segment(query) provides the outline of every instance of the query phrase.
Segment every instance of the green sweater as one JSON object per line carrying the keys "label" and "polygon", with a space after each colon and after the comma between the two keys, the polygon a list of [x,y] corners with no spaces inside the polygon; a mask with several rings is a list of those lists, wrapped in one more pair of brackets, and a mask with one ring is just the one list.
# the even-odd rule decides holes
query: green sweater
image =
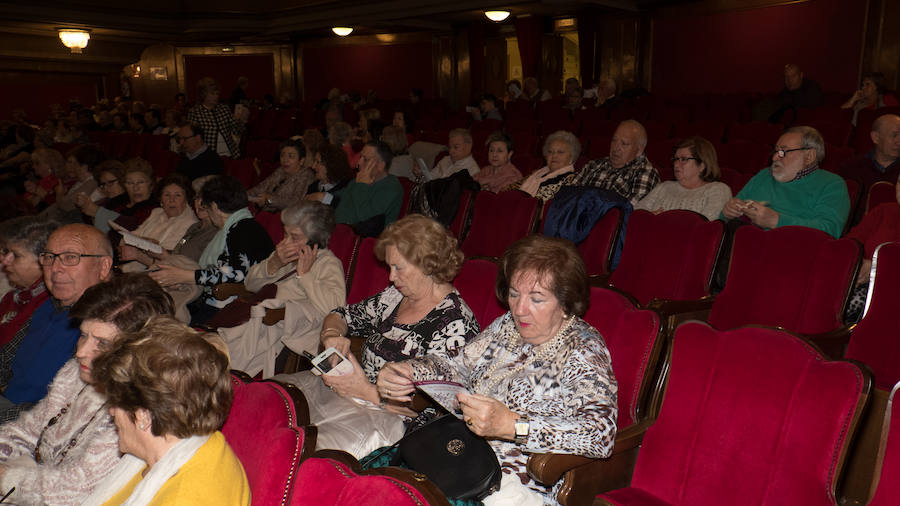
{"label": "green sweater", "polygon": [[385,215],[385,227],[397,220],[400,213],[404,191],[402,186],[396,177],[390,174],[371,184],[359,183],[353,180],[344,188],[338,192],[339,200],[335,213],[337,223],[356,224],[379,215]]}
{"label": "green sweater", "polygon": [[778,227],[795,225],[804,226],[821,230],[836,238],[840,237],[849,214],[850,203],[846,183],[840,176],[822,169],[816,170],[801,179],[784,183],[777,182],[771,175],[770,169],[766,168],[753,177],[735,197],[742,200],[751,200],[768,203],[769,207],[779,213]]}

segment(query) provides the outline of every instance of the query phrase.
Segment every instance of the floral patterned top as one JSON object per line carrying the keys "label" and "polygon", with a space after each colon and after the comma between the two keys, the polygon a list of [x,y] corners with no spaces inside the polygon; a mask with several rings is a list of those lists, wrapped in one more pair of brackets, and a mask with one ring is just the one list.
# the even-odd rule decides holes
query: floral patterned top
{"label": "floral patterned top", "polygon": [[375,383],[379,371],[386,363],[411,359],[429,354],[447,358],[453,353],[475,337],[481,331],[472,311],[455,290],[449,294],[416,324],[402,324],[396,322],[397,309],[404,296],[392,285],[379,293],[356,304],[338,308],[334,312],[340,315],[348,325],[348,334],[366,338],[363,348],[361,365],[369,381]]}
{"label": "floral patterned top", "polygon": [[470,343],[452,356],[431,355],[410,361],[416,381],[431,380],[454,381],[465,385],[469,391],[500,400],[512,411],[528,417],[530,424],[529,435],[523,445],[508,441],[490,440],[504,473],[517,475],[526,486],[542,494],[551,502],[556,492],[531,480],[526,471],[527,454],[552,452],[602,458],[611,454],[616,432],[617,406],[617,385],[612,369],[610,355],[600,334],[581,318],[571,317],[554,338],[538,346],[523,342],[510,315],[506,313],[495,321]]}
{"label": "floral patterned top", "polygon": [[243,282],[247,271],[255,264],[268,258],[274,249],[274,244],[265,229],[254,219],[250,218],[239,221],[229,229],[226,239],[226,246],[218,258],[216,264],[204,267],[195,271],[195,283],[200,286],[211,287],[221,283],[227,283],[232,282],[239,283]]}

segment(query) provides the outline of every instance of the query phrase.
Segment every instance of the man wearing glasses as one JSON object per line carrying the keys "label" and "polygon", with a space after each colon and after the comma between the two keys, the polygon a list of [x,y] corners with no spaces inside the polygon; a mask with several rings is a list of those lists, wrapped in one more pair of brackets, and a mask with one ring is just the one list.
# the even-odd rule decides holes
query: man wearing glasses
{"label": "man wearing glasses", "polygon": [[778,140],[773,152],[771,166],[761,171],[750,180],[736,196],[727,202],[721,214],[727,220],[740,218],[766,229],[792,225],[804,226],[821,230],[837,238],[841,235],[849,213],[850,203],[846,183],[840,176],[818,168],[825,155],[824,142],[818,131],[811,127],[799,126],[787,130]]}
{"label": "man wearing glasses", "polygon": [[47,386],[64,363],[71,358],[80,333],[77,325],[71,323],[68,316],[69,310],[78,300],[86,289],[109,279],[113,262],[111,245],[105,235],[95,228],[84,224],[71,224],[59,228],[50,235],[44,251],[39,254],[38,259],[43,271],[44,281],[51,297],[35,310],[28,328],[10,364],[0,361],[0,377],[3,381],[4,393],[0,400],[0,423],[16,418],[21,410],[37,402],[46,395]]}
{"label": "man wearing glasses", "polygon": [[180,126],[175,138],[181,157],[176,171],[186,176],[192,181],[197,178],[208,175],[218,175],[224,173],[224,168],[222,160],[214,150],[209,149],[203,138],[203,132],[201,126],[191,123],[186,123]]}

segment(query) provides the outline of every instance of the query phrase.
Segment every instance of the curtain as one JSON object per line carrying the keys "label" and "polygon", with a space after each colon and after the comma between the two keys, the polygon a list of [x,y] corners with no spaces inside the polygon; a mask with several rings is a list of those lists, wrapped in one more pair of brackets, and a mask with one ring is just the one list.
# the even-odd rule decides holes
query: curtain
{"label": "curtain", "polygon": [[529,16],[527,17],[516,17],[514,21],[519,50],[521,56],[523,73],[523,77],[538,77],[538,68],[540,64],[541,52],[541,41],[543,33],[543,18],[536,16]]}

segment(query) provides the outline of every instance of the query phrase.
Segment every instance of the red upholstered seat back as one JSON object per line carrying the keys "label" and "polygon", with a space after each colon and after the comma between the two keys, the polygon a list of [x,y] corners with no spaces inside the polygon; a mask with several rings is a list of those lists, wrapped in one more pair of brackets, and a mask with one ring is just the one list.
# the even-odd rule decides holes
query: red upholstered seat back
{"label": "red upholstered seat back", "polygon": [[659,335],[660,322],[657,314],[653,311],[636,309],[628,298],[613,290],[592,286],[590,306],[583,319],[600,332],[610,353],[614,372],[618,385],[618,410],[617,427],[624,428],[639,420],[642,396],[649,388],[655,366],[654,359],[659,357],[663,337]]}
{"label": "red upholstered seat back", "polygon": [[459,240],[462,236],[466,220],[472,209],[473,198],[473,194],[471,190],[463,190],[460,195],[456,214],[449,228],[450,233]]}
{"label": "red upholstered seat back", "polygon": [[475,199],[471,228],[461,247],[467,257],[476,256],[499,257],[515,241],[529,234],[532,228],[540,201],[521,191],[507,191],[496,194],[484,191],[478,193]]}
{"label": "red upholstered seat back", "polygon": [[723,224],[719,221],[708,222],[705,217],[692,211],[678,210],[658,214],[638,209],[630,215],[622,256],[618,266],[609,279],[609,284],[630,293],[644,306],[654,299],[687,300],[698,299],[709,294],[709,284],[723,235]]}
{"label": "red upholstered seat back", "polygon": [[329,240],[328,247],[341,261],[345,276],[345,283],[349,285],[351,270],[351,263],[359,245],[360,239],[348,224],[337,224]]}
{"label": "red upholstered seat back", "polygon": [[494,288],[498,270],[497,264],[491,260],[481,259],[468,259],[463,264],[453,283],[466,303],[472,310],[482,329],[489,325],[498,317],[504,314],[506,310],[496,298]]}
{"label": "red upholstered seat back", "polygon": [[872,184],[868,191],[866,202],[865,212],[867,213],[879,205],[885,203],[893,203],[897,201],[895,183],[890,181],[879,181]]}
{"label": "red upholstered seat back", "polygon": [[361,240],[353,266],[353,272],[347,298],[347,304],[354,304],[383,290],[389,283],[389,271],[386,265],[377,259],[374,253],[374,247],[377,239],[368,237]]}
{"label": "red upholstered seat back", "polygon": [[870,295],[865,315],[855,328],[848,344],[846,357],[862,361],[874,371],[876,387],[886,390],[891,389],[900,379],[900,328],[897,324],[897,316],[900,312],[900,243],[887,243],[877,247],[873,260],[875,271],[874,285],[870,286]]}
{"label": "red upholstered seat back", "polygon": [[297,482],[291,504],[297,506],[329,506],[333,505],[378,506],[384,505],[399,506],[418,506],[430,504],[425,497],[414,487],[393,477],[372,475],[359,475],[343,464],[332,459],[320,458],[311,458],[304,461],[297,471]]}
{"label": "red upholstered seat back", "polygon": [[884,420],[882,445],[879,451],[875,469],[877,482],[877,487],[871,501],[867,506],[894,506],[900,496],[900,402],[895,403],[895,396],[900,386],[899,382],[892,389]]}
{"label": "red upholstered seat back", "polygon": [[404,217],[409,212],[411,191],[415,187],[415,183],[409,179],[404,177],[397,177],[398,180],[403,188],[404,192],[402,200],[401,209],[398,218]]}
{"label": "red upholstered seat back", "polygon": [[712,505],[835,505],[834,490],[858,413],[864,405],[871,385],[869,376],[852,362],[824,360],[821,354],[802,339],[776,329],[749,327],[720,332],[701,322],[689,322],[680,326],[675,333],[669,381],[660,415],[643,439],[631,485],[671,504]]}
{"label": "red upholstered seat back", "polygon": [[[623,216],[622,210],[617,208],[611,208],[595,223],[588,236],[577,247],[585,263],[588,276],[604,275],[609,273],[615,246],[622,228]],[[552,200],[545,202],[542,211],[540,232],[543,233],[546,219]]]}
{"label": "red upholstered seat back", "polygon": [[242,463],[250,485],[254,505],[288,505],[293,490],[294,470],[301,459],[315,448],[315,429],[305,428],[308,421],[308,409],[306,405],[296,406],[287,390],[276,382],[267,381],[246,383],[233,376],[234,399],[230,414],[222,429],[228,443]]}
{"label": "red upholstered seat back", "polygon": [[857,270],[861,255],[861,246],[854,239],[835,239],[821,231],[805,227],[784,227],[766,231],[753,226],[745,226],[738,229],[735,235],[732,257],[725,288],[716,298],[709,317],[709,323],[719,329],[729,329],[748,324],[758,324],[782,327],[795,333],[810,334],[827,332],[842,326],[842,312]]}

